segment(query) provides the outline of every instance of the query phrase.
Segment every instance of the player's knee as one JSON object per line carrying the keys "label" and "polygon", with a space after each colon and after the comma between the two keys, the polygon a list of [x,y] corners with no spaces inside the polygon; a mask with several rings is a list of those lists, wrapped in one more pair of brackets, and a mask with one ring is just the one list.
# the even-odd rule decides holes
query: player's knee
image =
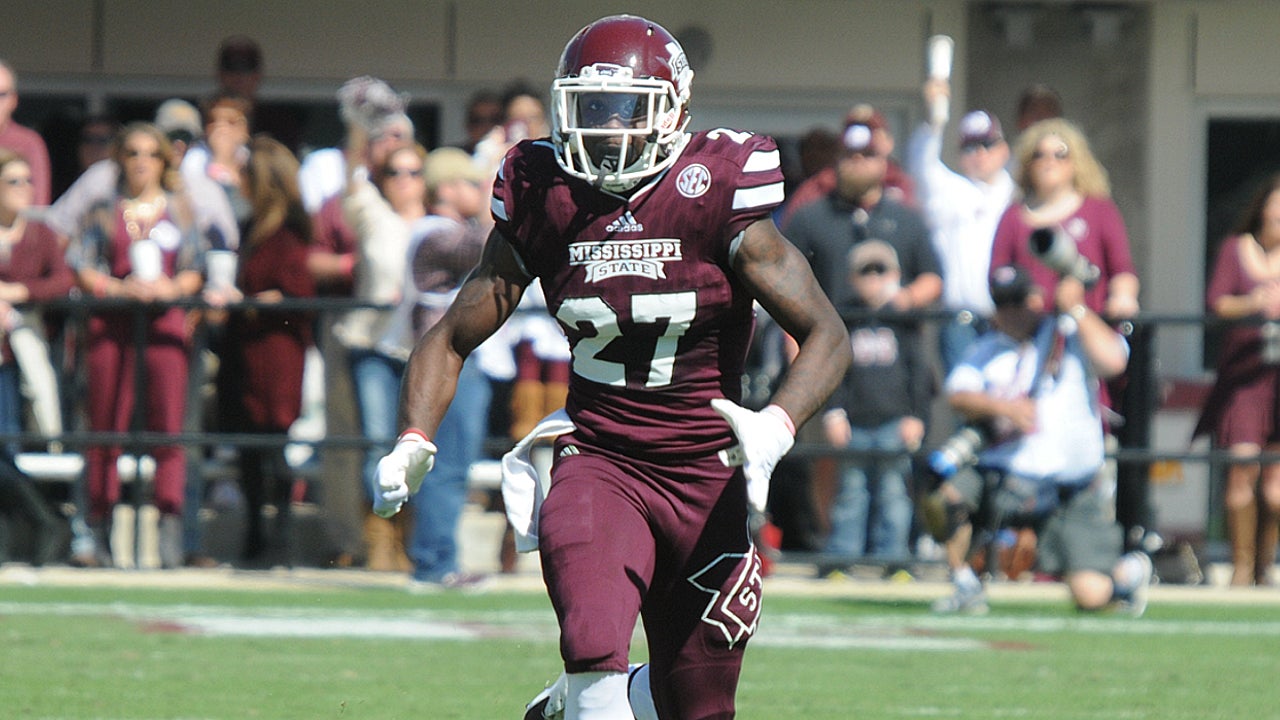
{"label": "player's knee", "polygon": [[613,637],[613,633],[602,633],[597,626],[594,632],[588,628],[575,628],[568,624],[562,628],[561,645],[561,653],[568,673],[603,672],[626,672],[628,665],[626,640],[620,642]]}
{"label": "player's knee", "polygon": [[947,502],[945,509],[945,537],[950,538],[955,535],[956,531],[970,523],[971,517],[971,512],[968,506],[963,502]]}

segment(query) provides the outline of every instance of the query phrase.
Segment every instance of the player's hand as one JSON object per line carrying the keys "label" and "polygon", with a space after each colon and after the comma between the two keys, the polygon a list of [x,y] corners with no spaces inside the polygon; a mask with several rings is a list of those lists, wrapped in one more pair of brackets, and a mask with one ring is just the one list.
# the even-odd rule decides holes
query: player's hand
{"label": "player's hand", "polygon": [[763,512],[767,503],[770,478],[777,463],[794,445],[794,433],[783,416],[786,412],[773,405],[761,411],[751,411],[727,399],[717,398],[710,401],[712,408],[727,421],[738,440],[745,457],[744,468],[747,484],[748,500],[756,510]]}
{"label": "player's hand", "polygon": [[374,513],[387,519],[397,513],[409,496],[419,490],[427,473],[432,469],[437,448],[422,432],[410,429],[401,434],[392,450],[379,461],[376,469],[373,508]]}

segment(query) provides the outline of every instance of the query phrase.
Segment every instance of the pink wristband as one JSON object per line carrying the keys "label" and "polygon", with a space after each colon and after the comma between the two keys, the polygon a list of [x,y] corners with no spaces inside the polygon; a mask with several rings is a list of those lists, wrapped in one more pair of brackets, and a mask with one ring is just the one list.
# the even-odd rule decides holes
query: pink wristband
{"label": "pink wristband", "polygon": [[796,428],[792,419],[786,411],[781,407],[775,404],[770,404],[763,409],[762,412],[767,412],[781,419],[785,426],[793,437],[796,435]]}

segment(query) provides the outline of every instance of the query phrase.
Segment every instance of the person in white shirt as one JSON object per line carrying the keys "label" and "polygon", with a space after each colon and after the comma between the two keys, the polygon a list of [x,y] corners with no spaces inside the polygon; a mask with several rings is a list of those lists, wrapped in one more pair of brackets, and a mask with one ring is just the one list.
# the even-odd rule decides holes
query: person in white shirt
{"label": "person in white shirt", "polygon": [[988,291],[988,275],[992,244],[998,221],[1015,194],[1016,184],[1007,169],[1010,151],[997,118],[983,110],[974,110],[963,116],[958,125],[960,151],[957,170],[949,167],[941,160],[950,88],[946,80],[930,79],[923,88],[929,119],[916,130],[908,144],[908,169],[915,179],[917,197],[931,231],[933,242],[943,270],[942,306],[955,315],[940,326],[940,351],[944,372],[949,372],[959,361],[968,345],[989,328],[992,306]]}
{"label": "person in white shirt", "polygon": [[[982,612],[987,609],[984,588],[967,561],[978,520],[985,530],[1008,526],[1034,528],[1039,539],[1037,563],[1040,571],[1064,579],[1079,610],[1097,610],[1112,605],[1139,616],[1145,609],[1145,591],[1152,572],[1151,559],[1139,552],[1122,556],[1121,527],[1115,522],[1113,477],[1105,471],[1099,381],[1123,373],[1130,353],[1123,337],[1084,304],[1084,284],[1072,277],[1060,279],[1051,306],[1024,268],[1002,265],[991,273],[990,294],[995,306],[994,330],[982,336],[948,376],[945,389],[949,404],[984,441],[962,458],[953,436],[930,461],[934,471],[947,476],[939,490],[946,510],[946,547],[955,593],[933,604],[937,612]],[[950,467],[937,457],[952,452]]]}

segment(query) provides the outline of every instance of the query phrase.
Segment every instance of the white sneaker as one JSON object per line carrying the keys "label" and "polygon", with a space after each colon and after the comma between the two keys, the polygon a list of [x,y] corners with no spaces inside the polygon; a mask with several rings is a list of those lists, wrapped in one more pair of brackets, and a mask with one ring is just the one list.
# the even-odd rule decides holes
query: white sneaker
{"label": "white sneaker", "polygon": [[956,585],[955,591],[952,595],[938,599],[931,606],[932,611],[936,613],[959,613],[975,615],[985,615],[989,610],[984,591],[981,585],[972,588]]}
{"label": "white sneaker", "polygon": [[1145,612],[1148,601],[1148,593],[1153,574],[1153,565],[1148,555],[1140,551],[1134,551],[1125,555],[1121,562],[1127,566],[1126,572],[1133,583],[1128,599],[1117,604],[1117,611],[1136,617],[1141,617]]}
{"label": "white sneaker", "polygon": [[562,672],[553,684],[543,690],[531,701],[527,705],[523,720],[563,720],[567,693],[567,675]]}

